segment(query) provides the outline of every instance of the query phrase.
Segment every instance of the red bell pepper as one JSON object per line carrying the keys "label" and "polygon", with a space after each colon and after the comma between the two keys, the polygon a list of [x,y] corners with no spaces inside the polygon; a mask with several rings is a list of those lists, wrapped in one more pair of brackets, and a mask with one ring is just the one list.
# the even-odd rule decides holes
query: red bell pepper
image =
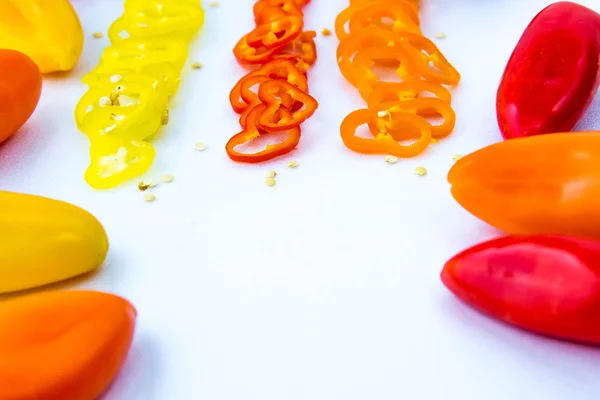
{"label": "red bell pepper", "polygon": [[446,287],[462,300],[473,307],[505,322],[536,333],[571,341],[600,345],[600,242],[563,236],[544,236],[540,235],[500,238],[477,245],[460,253],[447,262],[441,274],[441,278]]}
{"label": "red bell pepper", "polygon": [[586,7],[570,2],[558,2],[547,7],[534,18],[524,32],[509,60],[498,89],[496,106],[498,123],[503,136],[506,139],[549,133],[570,131],[574,127],[591,103],[600,83],[600,15]]}

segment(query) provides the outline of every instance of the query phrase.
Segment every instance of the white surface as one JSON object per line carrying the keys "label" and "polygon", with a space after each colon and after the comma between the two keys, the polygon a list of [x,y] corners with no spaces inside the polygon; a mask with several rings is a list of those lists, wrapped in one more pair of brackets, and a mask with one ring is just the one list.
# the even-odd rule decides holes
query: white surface
{"label": "white surface", "polygon": [[[35,114],[18,136],[0,149],[1,189],[40,194],[68,201],[90,210],[104,223],[112,243],[107,263],[96,275],[62,286],[91,288],[117,293],[131,300],[139,310],[138,328],[130,357],[106,400],[418,400],[422,399],[493,400],[590,400],[600,398],[600,351],[527,334],[490,320],[456,301],[437,277],[444,262],[459,250],[499,234],[462,210],[451,198],[445,178],[455,153],[464,154],[500,139],[495,118],[494,101],[496,87],[507,58],[525,26],[549,0],[424,0],[423,29],[431,38],[436,31],[446,32],[448,38],[435,41],[464,76],[453,98],[459,121],[453,135],[417,158],[388,166],[381,157],[364,157],[347,151],[339,138],[339,123],[349,111],[364,107],[356,91],[342,79],[335,62],[336,37],[318,37],[319,60],[309,75],[311,92],[321,103],[317,114],[305,124],[300,148],[292,156],[261,166],[237,165],[226,157],[223,144],[238,130],[237,117],[228,105],[228,91],[243,74],[230,51],[237,39],[252,27],[252,0],[221,0],[219,8],[206,7],[206,23],[201,37],[195,43],[189,60],[204,63],[202,71],[187,70],[171,113],[171,122],[157,145],[158,157],[149,177],[172,172],[176,181],[156,188],[157,201],[147,205],[133,183],[110,192],[93,192],[81,179],[88,160],[88,141],[76,129],[71,113],[84,88],[77,80],[95,65],[108,39],[92,40],[92,32],[105,30],[121,10],[121,0],[74,0],[88,38],[82,59],[73,75],[45,80],[43,98]],[[347,0],[313,0],[304,17],[309,29],[333,28],[334,16],[347,5]],[[583,124],[582,128],[600,128],[599,100]],[[279,172],[276,188],[264,185],[263,171],[274,168]],[[421,164],[429,170],[427,177],[416,177],[412,170]],[[205,141],[209,147],[203,154],[193,150],[195,141]],[[288,159],[297,159],[301,167],[291,171],[284,166]],[[580,1],[599,10],[598,0]]]}

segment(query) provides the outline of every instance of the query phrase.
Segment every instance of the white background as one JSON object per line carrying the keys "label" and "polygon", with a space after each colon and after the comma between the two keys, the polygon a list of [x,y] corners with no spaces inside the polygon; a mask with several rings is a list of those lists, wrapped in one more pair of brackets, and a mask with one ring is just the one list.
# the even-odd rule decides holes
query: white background
{"label": "white background", "polygon": [[[112,400],[418,400],[422,399],[499,400],[590,400],[600,398],[600,351],[527,334],[486,318],[458,302],[440,282],[439,274],[444,262],[459,250],[500,234],[463,211],[451,198],[445,177],[455,153],[465,154],[500,139],[494,109],[495,90],[508,56],[528,22],[549,0],[426,0],[421,14],[424,32],[430,37],[442,30],[448,38],[435,41],[464,77],[453,98],[459,120],[454,133],[419,157],[388,166],[381,157],[365,157],[346,150],[339,137],[339,124],[349,111],[365,106],[354,89],[342,79],[335,62],[336,37],[318,37],[319,60],[308,76],[311,92],[321,103],[317,113],[304,126],[299,151],[272,163],[258,166],[237,165],[227,158],[223,146],[239,127],[228,101],[229,90],[243,74],[230,51],[239,37],[252,28],[252,0],[221,0],[219,8],[206,7],[206,23],[188,59],[205,64],[198,72],[186,67],[181,88],[173,104],[170,123],[156,144],[158,158],[147,178],[171,172],[176,181],[156,188],[157,202],[145,204],[134,182],[111,191],[95,192],[81,178],[88,162],[88,140],[77,131],[71,114],[85,88],[78,79],[96,64],[107,39],[91,40],[92,33],[105,30],[121,11],[121,0],[74,0],[87,36],[83,55],[73,74],[45,79],[43,96],[35,114],[15,138],[0,148],[0,188],[38,194],[72,202],[93,212],[107,228],[111,245],[108,259],[98,273],[58,287],[99,289],[123,295],[135,304],[139,312],[137,335],[124,369],[105,398]],[[347,0],[314,0],[304,11],[307,29],[333,28],[334,16],[347,5]],[[600,101],[596,101],[580,128],[600,128]],[[262,174],[270,168],[278,171],[277,187],[266,187]],[[413,174],[414,166],[423,165],[430,171],[424,178]],[[206,142],[209,148],[201,154],[193,149],[196,141]],[[285,166],[288,159],[298,160],[300,167],[292,171]],[[580,1],[584,4],[600,9],[598,0]]]}

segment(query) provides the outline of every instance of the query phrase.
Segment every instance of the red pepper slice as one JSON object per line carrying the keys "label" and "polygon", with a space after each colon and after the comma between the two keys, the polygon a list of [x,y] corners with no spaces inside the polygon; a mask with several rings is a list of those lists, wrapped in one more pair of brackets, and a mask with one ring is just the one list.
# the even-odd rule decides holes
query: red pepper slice
{"label": "red pepper slice", "polygon": [[275,21],[289,15],[303,16],[301,9],[295,4],[294,0],[260,0],[254,4],[253,10],[255,18],[255,22],[257,26]]}
{"label": "red pepper slice", "polygon": [[446,287],[462,300],[473,307],[505,322],[537,333],[571,341],[600,345],[600,242],[562,236],[524,236],[500,238],[477,245],[460,253],[447,262],[441,274],[441,278]]}
{"label": "red pepper slice", "polygon": [[251,32],[246,35],[247,42],[250,46],[257,47],[264,47],[267,49],[279,49],[296,38],[301,34],[304,25],[302,17],[290,15],[258,26]]}
{"label": "red pepper slice", "polygon": [[236,44],[233,50],[234,55],[239,63],[243,65],[249,65],[262,64],[270,61],[278,49],[279,48],[273,48],[269,49],[264,46],[259,45],[255,46],[251,46],[248,42],[246,34]]}
{"label": "red pepper slice", "polygon": [[283,48],[276,53],[273,57],[273,59],[283,59],[292,60],[297,59],[303,61],[298,69],[305,73],[309,66],[315,63],[317,58],[317,53],[315,41],[316,33],[315,31],[304,31],[296,39],[289,43]]}
{"label": "red pepper slice", "polygon": [[497,94],[496,106],[498,122],[502,135],[506,139],[550,133],[571,131],[591,103],[600,83],[600,15],[584,6],[569,2],[558,2],[542,10],[527,27],[512,54],[505,69]]}
{"label": "red pepper slice", "polygon": [[[236,113],[241,113],[254,101],[248,91],[243,95],[249,96],[249,101],[244,101],[242,94],[242,86],[247,79],[259,75],[265,75],[272,79],[279,79],[284,80],[296,86],[303,91],[308,92],[308,86],[307,80],[303,73],[296,68],[293,63],[287,60],[273,60],[260,68],[250,72],[238,81],[230,93],[230,102],[233,108]],[[251,84],[248,88],[252,86]]]}
{"label": "red pepper slice", "polygon": [[[262,104],[255,107],[248,113],[243,130],[232,137],[226,145],[226,151],[231,160],[239,162],[252,163],[258,163],[267,161],[290,152],[298,145],[301,135],[301,131],[298,125],[287,130],[287,137],[283,142],[267,145],[266,149],[256,153],[250,154],[241,153],[234,148],[247,143],[261,136],[269,133],[260,129],[257,125],[258,118],[265,110],[267,106]],[[291,117],[290,111],[280,108],[281,118],[287,119]]]}
{"label": "red pepper slice", "polygon": [[[315,113],[319,103],[311,96],[290,83],[279,80],[269,80],[261,84],[259,88],[258,95],[259,99],[268,106],[259,117],[257,123],[259,128],[269,132],[285,131],[299,125]],[[287,108],[285,104],[289,98],[300,104],[297,111],[291,111],[281,118],[281,108]]]}

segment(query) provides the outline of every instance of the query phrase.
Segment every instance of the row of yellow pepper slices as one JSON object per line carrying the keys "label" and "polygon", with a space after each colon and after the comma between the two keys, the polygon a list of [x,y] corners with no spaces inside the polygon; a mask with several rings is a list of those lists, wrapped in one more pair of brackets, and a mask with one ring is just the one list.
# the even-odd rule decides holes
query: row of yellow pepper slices
{"label": "row of yellow pepper slices", "polygon": [[[368,103],[368,108],[354,111],[345,118],[340,129],[342,140],[349,149],[366,154],[386,154],[402,157],[412,157],[424,151],[432,140],[447,136],[454,130],[455,114],[450,104],[452,96],[445,86],[455,86],[460,80],[460,75],[431,41],[422,35],[419,27],[418,0],[354,0],[336,17],[335,32],[340,41],[337,51],[337,62],[342,75],[359,90],[361,97]],[[390,81],[380,77],[374,72],[373,67],[386,70],[393,70],[401,82]],[[357,129],[364,124],[368,125],[373,138],[363,138],[356,135]],[[442,117],[444,121],[439,125],[431,124],[427,118]],[[413,141],[406,146],[398,142],[406,140]]]}
{"label": "row of yellow pepper slices", "polygon": [[[239,120],[242,130],[231,138],[226,145],[226,153],[233,161],[252,163],[263,162],[288,153],[298,145],[301,135],[300,124],[313,115],[318,106],[318,102],[308,94],[307,69],[315,62],[317,57],[314,39],[317,34],[313,31],[303,31],[303,8],[310,0],[258,0],[253,7],[256,28],[239,40],[232,52],[241,65],[263,65],[243,76],[230,93],[230,102],[235,112],[242,114]],[[271,133],[287,133],[286,139],[279,143],[267,145],[265,149],[252,153],[243,153],[239,148]]]}
{"label": "row of yellow pepper slices", "polygon": [[169,101],[177,92],[180,75],[188,55],[188,42],[204,23],[204,13],[199,0],[125,0],[123,15],[113,22],[108,32],[112,44],[104,50],[99,65],[82,79],[89,88],[75,108],[75,118],[78,128],[89,137],[91,144],[90,155],[91,161],[84,178],[90,186],[101,189],[114,187],[145,172],[152,165],[155,155],[155,149],[147,140],[168,122],[168,111]]}

